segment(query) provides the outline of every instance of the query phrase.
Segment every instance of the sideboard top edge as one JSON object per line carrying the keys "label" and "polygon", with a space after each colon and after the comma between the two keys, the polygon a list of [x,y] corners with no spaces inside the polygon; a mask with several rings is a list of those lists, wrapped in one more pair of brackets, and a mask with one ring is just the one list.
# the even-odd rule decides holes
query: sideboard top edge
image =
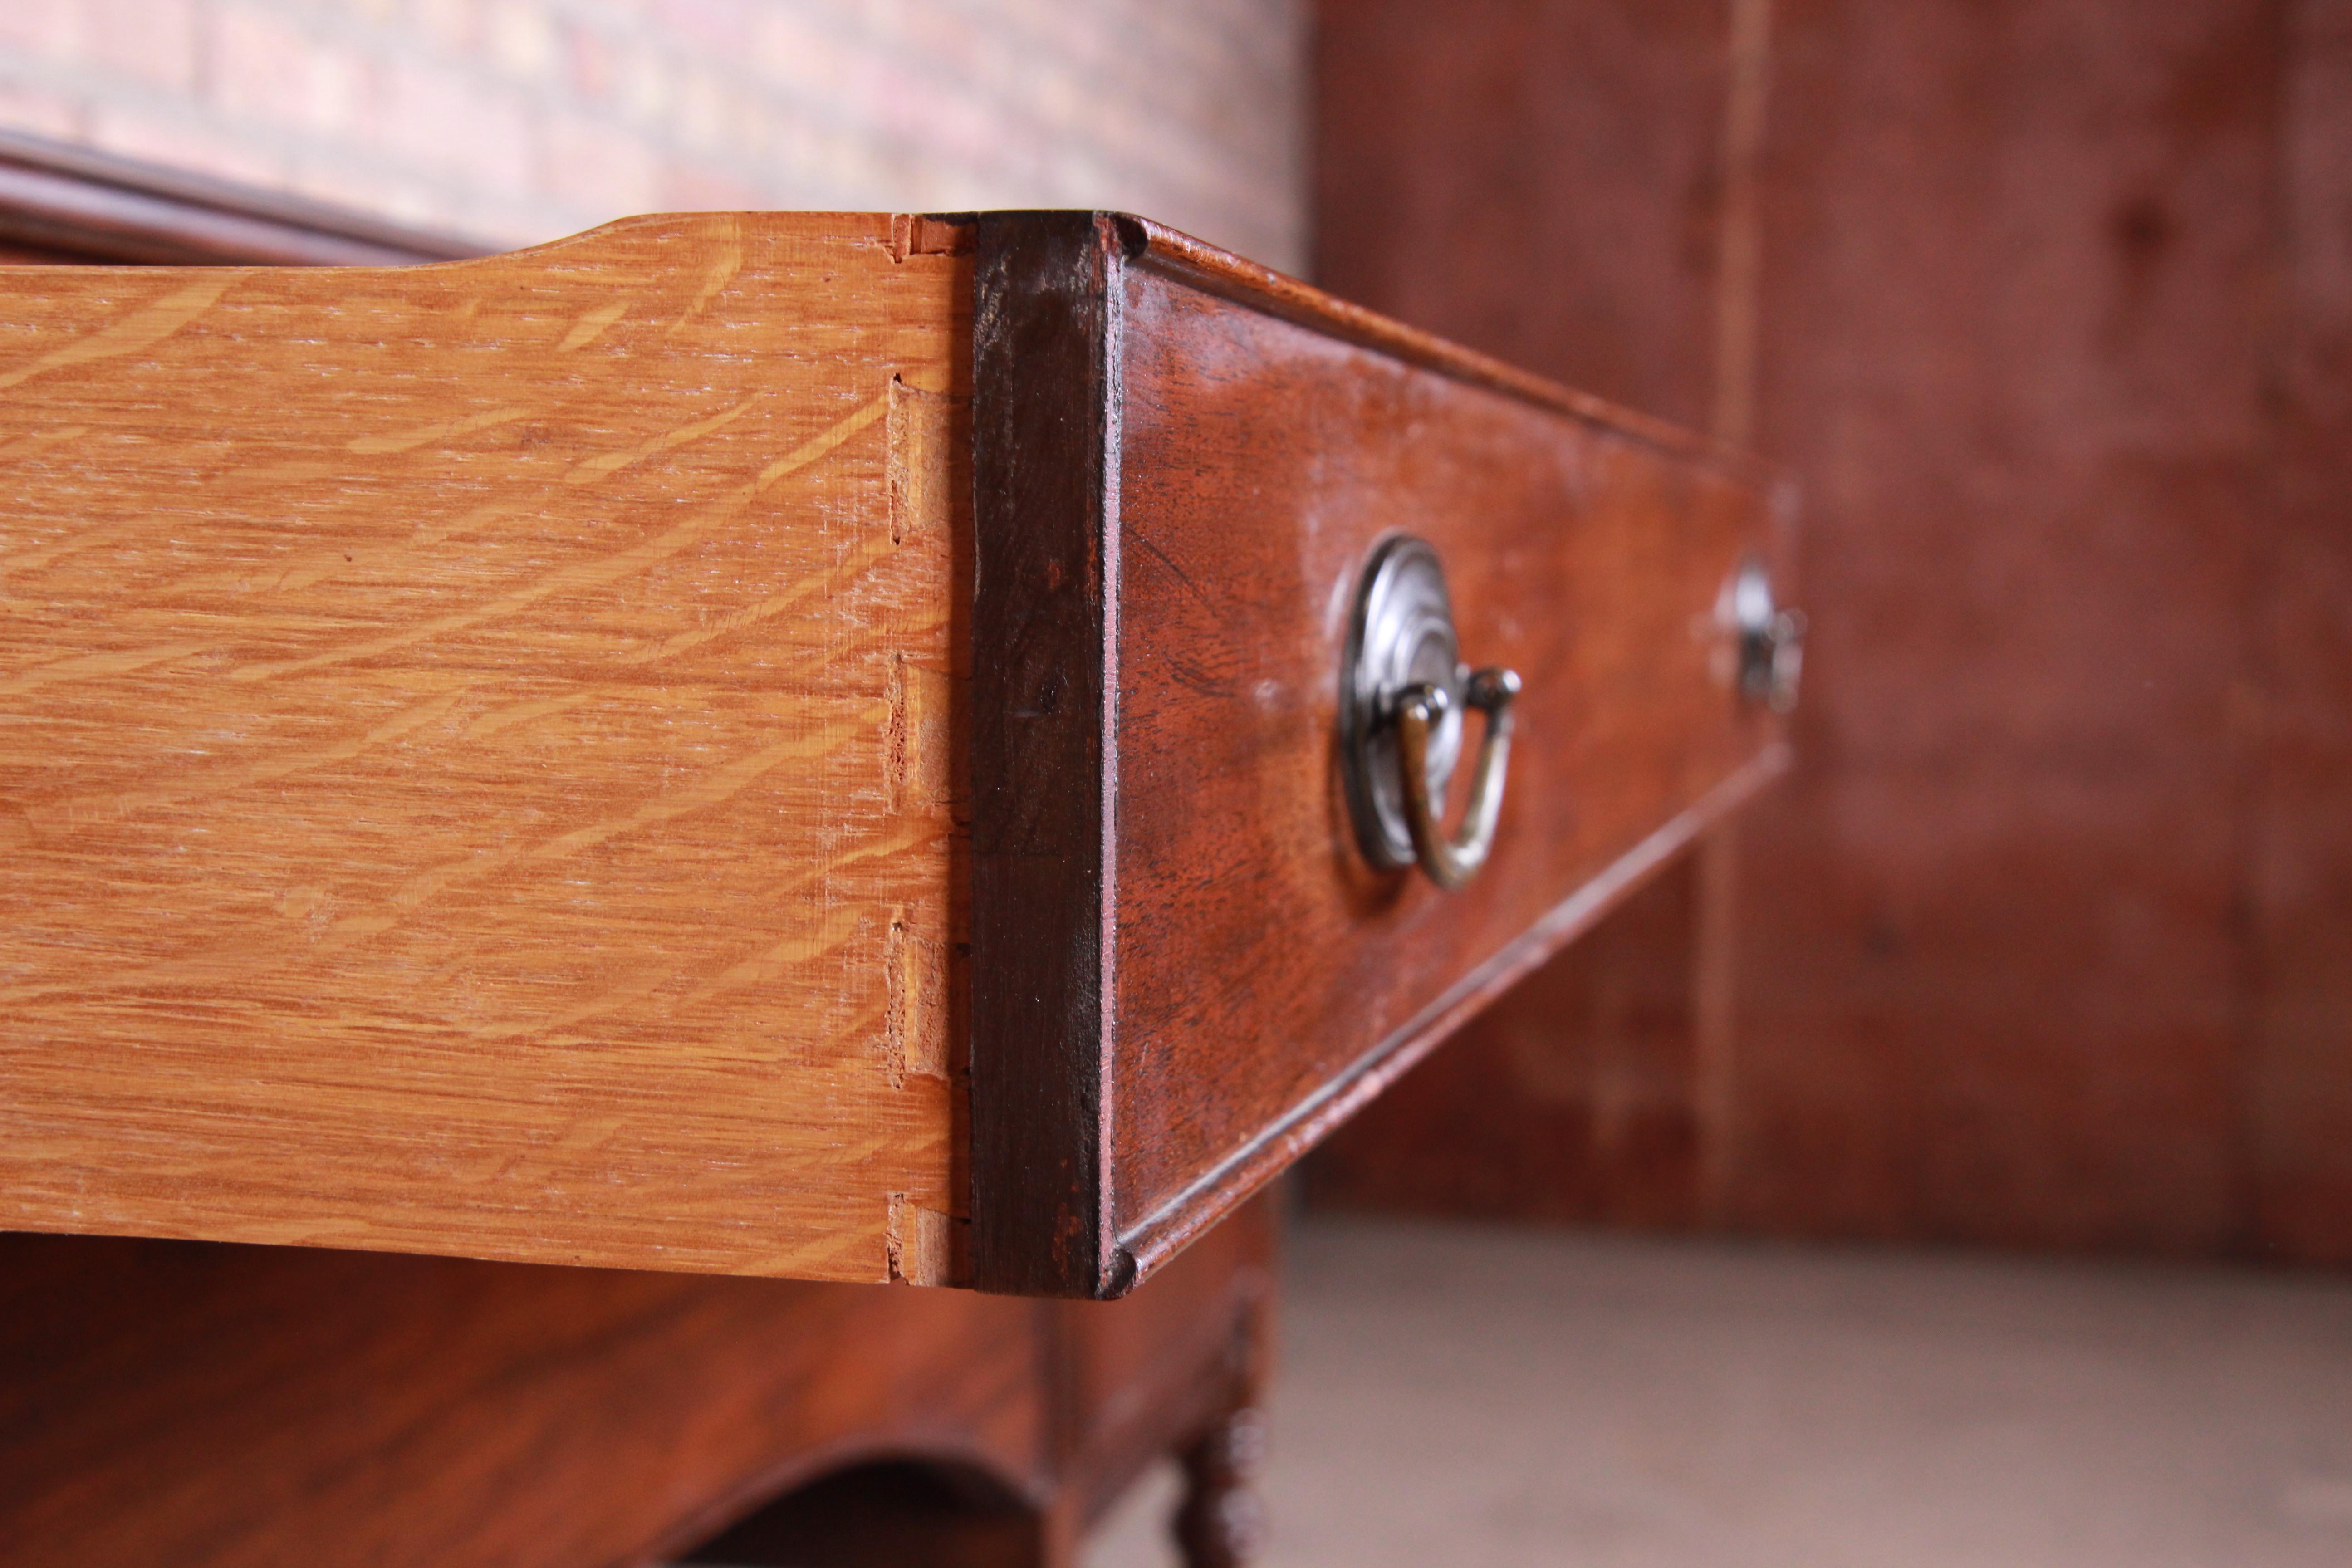
{"label": "sideboard top edge", "polygon": [[1698,460],[1759,488],[1769,488],[1779,477],[1770,466],[1687,428],[1571,388],[1328,293],[1315,286],[1149,219],[1128,213],[1107,214],[1118,229],[1127,261],[1190,286],[1461,382],[1549,409],[1667,452]]}

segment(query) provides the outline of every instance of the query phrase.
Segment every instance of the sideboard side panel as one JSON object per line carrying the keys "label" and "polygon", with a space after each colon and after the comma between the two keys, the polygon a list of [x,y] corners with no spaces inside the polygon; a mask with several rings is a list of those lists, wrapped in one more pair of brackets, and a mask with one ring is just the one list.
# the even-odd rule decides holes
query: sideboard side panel
{"label": "sideboard side panel", "polygon": [[407,268],[0,268],[0,1226],[841,1279],[937,1279],[956,1208],[948,958],[954,947],[949,756],[954,519],[938,403],[969,392],[969,260],[885,216],[716,216],[634,221],[515,256]]}

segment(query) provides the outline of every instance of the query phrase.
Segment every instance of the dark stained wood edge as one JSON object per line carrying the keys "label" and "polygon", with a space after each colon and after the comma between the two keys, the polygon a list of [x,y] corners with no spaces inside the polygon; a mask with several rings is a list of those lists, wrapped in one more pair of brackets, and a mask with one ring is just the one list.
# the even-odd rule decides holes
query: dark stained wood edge
{"label": "dark stained wood edge", "polygon": [[971,1096],[973,1284],[984,1290],[1049,1296],[1117,1297],[1135,1282],[1112,1244],[1108,1189],[1115,756],[1109,705],[1116,699],[1117,258],[1110,220],[1082,213],[982,214],[978,220],[973,320],[973,600]]}
{"label": "dark stained wood edge", "polygon": [[1448,377],[1552,410],[1686,459],[1696,460],[1764,489],[1775,477],[1769,467],[1688,429],[1552,382],[1358,305],[1148,219],[1122,214],[1109,215],[1118,226],[1124,256],[1130,263],[1209,293]]}
{"label": "dark stained wood edge", "polygon": [[15,132],[0,132],[0,239],[95,261],[133,264],[394,265],[465,258],[488,254],[497,247],[362,216],[330,205],[79,149]]}
{"label": "dark stained wood edge", "polygon": [[1784,742],[1775,742],[1687,809],[1661,826],[1478,967],[1219,1165],[1119,1232],[1117,1239],[1135,1279],[1144,1278],[1255,1193],[1415,1065],[1475,1013],[1592,926],[1696,842],[1709,826],[1729,816],[1790,768],[1793,752]]}

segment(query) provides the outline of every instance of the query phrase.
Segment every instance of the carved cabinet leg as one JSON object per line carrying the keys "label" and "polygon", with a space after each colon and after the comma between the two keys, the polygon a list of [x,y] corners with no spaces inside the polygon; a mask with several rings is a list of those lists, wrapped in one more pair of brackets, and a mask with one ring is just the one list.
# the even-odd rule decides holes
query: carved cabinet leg
{"label": "carved cabinet leg", "polygon": [[1245,1406],[1228,1415],[1193,1442],[1181,1456],[1188,1489],[1173,1522],[1173,1531],[1189,1568],[1243,1568],[1255,1559],[1264,1533],[1263,1509],[1255,1487],[1264,1451],[1264,1422],[1258,1410]]}

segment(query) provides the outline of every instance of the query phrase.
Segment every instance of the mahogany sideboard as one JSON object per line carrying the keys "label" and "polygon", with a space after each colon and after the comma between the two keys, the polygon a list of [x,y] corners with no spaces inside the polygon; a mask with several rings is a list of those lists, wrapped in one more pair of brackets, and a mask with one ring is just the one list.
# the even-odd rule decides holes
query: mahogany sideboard
{"label": "mahogany sideboard", "polygon": [[1800,623],[1772,600],[1790,522],[1765,474],[1697,439],[1417,333],[1140,219],[1112,214],[711,214],[638,218],[516,254],[419,264],[429,242],[69,154],[0,148],[0,461],[9,467],[0,625],[0,1220],[16,1259],[0,1344],[17,1360],[0,1432],[38,1489],[0,1507],[46,1560],[631,1562],[707,1537],[787,1485],[863,1455],[921,1458],[927,1491],[873,1466],[745,1519],[711,1548],[745,1563],[837,1532],[850,1552],[1051,1562],[1151,1452],[1183,1447],[1195,1485],[1181,1527],[1195,1563],[1236,1561],[1268,1302],[1266,1183],[1334,1125],[1781,768]]}

